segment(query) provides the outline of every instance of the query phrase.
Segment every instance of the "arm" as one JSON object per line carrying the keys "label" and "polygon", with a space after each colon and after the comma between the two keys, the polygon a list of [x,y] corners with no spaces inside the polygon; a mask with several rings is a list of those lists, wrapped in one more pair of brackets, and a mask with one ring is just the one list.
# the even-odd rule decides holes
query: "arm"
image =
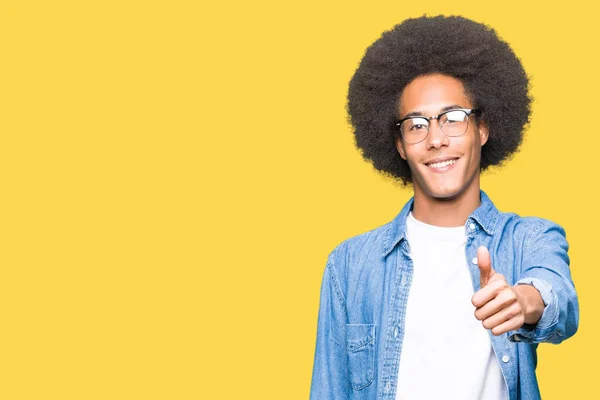
{"label": "arm", "polygon": [[475,317],[480,320],[486,329],[491,329],[493,334],[498,335],[513,331],[509,336],[509,340],[517,342],[536,343],[543,342],[558,343],[576,333],[578,322],[578,303],[569,269],[568,245],[565,238],[564,230],[559,226],[549,221],[539,220],[533,231],[525,241],[522,251],[522,262],[515,286],[509,285],[504,276],[498,273],[492,268],[489,252],[483,246],[478,249],[478,264],[480,271],[480,290],[474,294],[472,301],[476,308]]}
{"label": "arm", "polygon": [[310,395],[310,400],[327,399],[344,399],[349,397],[349,389],[346,342],[345,337],[346,320],[345,301],[337,283],[337,276],[330,256],[323,278],[321,289],[316,346]]}
{"label": "arm", "polygon": [[564,229],[550,221],[540,220],[535,230],[524,244],[521,273],[517,284],[530,285],[538,291],[545,307],[537,324],[525,324],[509,336],[509,340],[530,343],[548,342],[553,343],[558,343],[570,337],[578,330],[579,312],[578,300],[572,280],[569,267],[568,244],[566,240]]}
{"label": "arm", "polygon": [[524,325],[536,325],[542,316],[545,309],[545,303],[544,303],[540,293],[532,284],[520,283],[512,287],[521,302],[524,313]]}

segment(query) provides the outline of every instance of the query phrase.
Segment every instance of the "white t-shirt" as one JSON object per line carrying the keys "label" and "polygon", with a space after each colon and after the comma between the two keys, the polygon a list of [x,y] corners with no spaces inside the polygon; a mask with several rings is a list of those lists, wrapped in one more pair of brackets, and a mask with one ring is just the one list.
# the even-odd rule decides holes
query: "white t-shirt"
{"label": "white t-shirt", "polygon": [[432,399],[489,400],[507,400],[506,384],[491,344],[488,332],[474,316],[475,307],[470,303],[474,292],[465,253],[466,235],[464,226],[447,228],[429,225],[416,220],[410,213],[407,219],[407,239],[410,246],[413,263],[413,277],[406,309],[405,330],[401,352],[396,400]]}

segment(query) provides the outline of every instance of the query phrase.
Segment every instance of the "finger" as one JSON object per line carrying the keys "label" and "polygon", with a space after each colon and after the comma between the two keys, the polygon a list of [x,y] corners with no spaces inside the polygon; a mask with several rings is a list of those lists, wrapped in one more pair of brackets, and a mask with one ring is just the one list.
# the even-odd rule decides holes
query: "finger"
{"label": "finger", "polygon": [[491,329],[495,328],[499,326],[505,322],[514,318],[523,318],[523,317],[519,303],[518,302],[512,304],[507,307],[503,308],[499,311],[491,316],[487,318],[482,321],[483,326],[487,329]]}
{"label": "finger", "polygon": [[504,278],[500,273],[495,275],[499,275],[493,280],[488,283],[488,285],[476,292],[472,297],[472,304],[477,308],[483,307],[487,303],[496,297],[500,292],[508,287],[508,284]]}
{"label": "finger", "polygon": [[495,327],[491,330],[494,335],[498,336],[508,332],[512,330],[517,330],[521,328],[524,324],[524,320],[521,316],[516,316]]}
{"label": "finger", "polygon": [[480,246],[477,250],[477,261],[480,272],[480,286],[481,288],[485,287],[488,283],[489,279],[493,276],[494,272],[492,268],[490,255],[488,249],[484,246]]}
{"label": "finger", "polygon": [[[508,285],[500,288],[496,296],[486,303],[480,307],[475,310],[475,316],[478,320],[482,321],[497,313],[501,310],[505,308],[510,307],[513,303],[517,302],[516,294],[512,290],[508,289]],[[485,288],[491,287],[497,283],[491,283]]]}
{"label": "finger", "polygon": [[492,274],[487,283],[489,285],[490,283],[501,279],[505,281],[505,277],[501,274],[492,269]]}

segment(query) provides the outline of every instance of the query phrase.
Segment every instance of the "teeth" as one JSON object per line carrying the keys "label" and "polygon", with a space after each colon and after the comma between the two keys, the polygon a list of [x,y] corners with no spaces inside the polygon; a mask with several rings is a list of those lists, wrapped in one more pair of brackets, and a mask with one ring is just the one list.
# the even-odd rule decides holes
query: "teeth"
{"label": "teeth", "polygon": [[433,168],[440,169],[448,166],[453,164],[458,160],[454,159],[451,159],[453,160],[448,160],[443,162],[428,164],[429,166]]}

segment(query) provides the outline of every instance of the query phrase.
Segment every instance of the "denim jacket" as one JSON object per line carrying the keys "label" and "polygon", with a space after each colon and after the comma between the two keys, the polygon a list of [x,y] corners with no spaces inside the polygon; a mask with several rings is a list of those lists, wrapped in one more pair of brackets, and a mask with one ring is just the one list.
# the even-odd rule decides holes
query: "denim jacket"
{"label": "denim jacket", "polygon": [[[406,219],[415,199],[410,199],[394,220],[383,226],[345,241],[335,248],[329,256],[322,281],[318,319],[317,337],[310,395],[310,399],[395,399],[399,366],[401,359],[406,307],[413,274],[413,267],[406,235]],[[467,239],[465,250],[465,266],[469,268],[474,292],[480,289],[480,276],[475,252],[479,246],[486,246],[490,253],[493,269],[504,276],[509,284],[531,284],[539,291],[545,306],[542,316],[536,325],[525,325],[518,330],[497,336],[488,331],[506,383],[510,400],[523,399],[527,400],[540,399],[540,394],[535,373],[537,344],[541,342],[558,343],[573,335],[577,331],[579,315],[577,298],[569,267],[568,245],[563,228],[548,220],[499,212],[485,193],[481,191],[481,204],[468,218],[465,224]]]}

